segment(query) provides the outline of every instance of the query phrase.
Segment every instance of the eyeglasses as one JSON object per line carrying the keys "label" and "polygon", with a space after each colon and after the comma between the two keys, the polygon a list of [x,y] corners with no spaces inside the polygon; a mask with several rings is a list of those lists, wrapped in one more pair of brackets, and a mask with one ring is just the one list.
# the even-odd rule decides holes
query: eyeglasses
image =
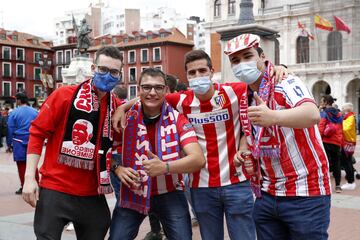
{"label": "eyeglasses", "polygon": [[165,85],[149,85],[143,84],[145,85],[140,85],[141,89],[146,93],[150,93],[153,88],[154,88],[156,93],[159,94],[163,93],[166,87]]}
{"label": "eyeglasses", "polygon": [[121,73],[120,70],[116,69],[109,69],[108,67],[102,66],[97,66],[98,72],[101,74],[107,74],[109,71],[110,73],[113,77],[119,77]]}

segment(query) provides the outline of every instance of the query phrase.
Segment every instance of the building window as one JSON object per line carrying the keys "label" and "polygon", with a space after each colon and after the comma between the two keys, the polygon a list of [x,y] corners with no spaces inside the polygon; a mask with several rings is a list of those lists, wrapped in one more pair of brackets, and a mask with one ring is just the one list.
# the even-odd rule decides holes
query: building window
{"label": "building window", "polygon": [[71,50],[66,50],[65,53],[65,64],[70,64],[71,60]]}
{"label": "building window", "polygon": [[3,59],[7,60],[11,59],[11,48],[9,47],[3,46]]}
{"label": "building window", "polygon": [[129,87],[129,93],[130,99],[132,99],[136,97],[137,95],[137,87],[136,85],[132,85],[130,86]]}
{"label": "building window", "polygon": [[124,44],[127,44],[128,42],[128,38],[124,38],[123,40]]}
{"label": "building window", "polygon": [[24,75],[25,73],[24,68],[25,70],[25,65],[23,64],[16,64],[16,74],[17,78],[22,78],[26,77]]}
{"label": "building window", "polygon": [[234,0],[228,0],[228,15],[235,15],[236,5],[236,1]]}
{"label": "building window", "polygon": [[11,82],[5,82],[4,80],[2,87],[2,94],[4,97],[8,97],[11,96]]}
{"label": "building window", "polygon": [[147,66],[143,67],[141,67],[141,68],[142,73],[145,69],[150,68]]}
{"label": "building window", "polygon": [[62,70],[62,67],[60,66],[59,65],[56,69],[56,80],[62,80],[62,72],[61,74]]}
{"label": "building window", "polygon": [[37,80],[41,80],[41,68],[35,67],[34,70],[34,79]]}
{"label": "building window", "polygon": [[41,58],[41,53],[39,52],[34,52],[34,62],[37,63],[38,63]]}
{"label": "building window", "polygon": [[112,37],[112,44],[116,44],[117,42],[117,41],[116,37]]}
{"label": "building window", "polygon": [[220,17],[221,9],[221,4],[220,0],[215,0],[214,3],[214,17]]}
{"label": "building window", "polygon": [[162,66],[160,65],[156,66],[153,67],[156,69],[158,69],[162,71]]}
{"label": "building window", "polygon": [[11,64],[9,63],[3,63],[2,67],[3,71],[3,77],[11,77]]}
{"label": "building window", "polygon": [[136,55],[136,54],[135,50],[132,50],[128,52],[128,63],[130,63],[128,64],[135,63]]}
{"label": "building window", "polygon": [[0,39],[2,40],[6,40],[6,34],[0,34]]}
{"label": "building window", "polygon": [[135,83],[136,81],[136,68],[134,67],[130,68],[129,69],[129,82]]}
{"label": "building window", "polygon": [[141,62],[148,62],[148,49],[141,49]]}
{"label": "building window", "polygon": [[24,61],[25,58],[24,49],[17,48],[16,51],[16,59],[22,61]]}
{"label": "building window", "polygon": [[62,51],[58,51],[56,54],[57,58],[56,59],[56,63],[59,64],[63,64],[63,52]]}
{"label": "building window", "polygon": [[296,49],[297,51],[296,56],[297,56],[296,61],[298,63],[308,63],[309,61],[309,41],[308,37],[299,36],[296,41]]}
{"label": "building window", "polygon": [[160,47],[156,47],[158,48],[154,48],[153,51],[153,61],[161,61],[161,52]]}
{"label": "building window", "polygon": [[147,40],[151,40],[152,39],[152,35],[147,35]]}
{"label": "building window", "polygon": [[336,32],[333,32],[329,33],[327,41],[327,60],[330,61],[338,60],[342,60],[342,36],[340,32],[334,31]]}
{"label": "building window", "polygon": [[43,89],[42,90],[42,85],[35,84],[34,87],[34,97],[36,98],[41,97]]}
{"label": "building window", "polygon": [[75,49],[73,51],[73,56],[75,57],[77,55],[78,51],[79,50]]}
{"label": "building window", "polygon": [[25,83],[21,82],[17,82],[16,85],[16,92],[24,92],[25,90]]}

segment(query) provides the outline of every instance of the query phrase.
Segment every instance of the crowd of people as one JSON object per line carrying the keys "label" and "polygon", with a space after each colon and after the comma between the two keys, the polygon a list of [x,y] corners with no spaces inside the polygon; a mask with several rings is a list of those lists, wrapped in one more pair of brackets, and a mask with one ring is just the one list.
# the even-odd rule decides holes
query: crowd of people
{"label": "crowd of people", "polygon": [[[37,239],[60,239],[63,229],[69,222],[73,223],[77,239],[104,239],[109,229],[109,239],[135,239],[142,221],[149,215],[151,230],[144,239],[162,239],[164,234],[167,239],[192,239],[192,222],[199,225],[201,237],[206,240],[220,240],[224,238],[224,216],[230,239],[328,239],[331,195],[330,171],[335,179],[335,192],[356,189],[353,159],[356,142],[356,119],[351,102],[344,104],[341,111],[333,106],[334,100],[330,95],[323,96],[318,106],[305,84],[283,66],[274,66],[260,47],[260,37],[253,34],[242,34],[228,41],[224,53],[229,59],[232,71],[239,82],[216,83],[212,79],[214,71],[210,57],[202,50],[192,50],[185,55],[184,66],[189,86],[155,68],[144,69],[138,81],[138,99],[126,100],[126,92],[117,87],[122,77],[123,57],[117,48],[109,46],[99,49],[92,67],[93,77],[78,85],[61,87],[53,92],[43,104],[39,112],[28,106],[26,94],[17,94],[17,107],[7,118],[7,145],[13,149],[14,159],[17,163],[21,185],[19,190],[25,201],[35,208],[34,229]],[[104,195],[114,191],[117,200],[112,215]],[[39,179],[37,170],[45,139],[46,149]],[[341,185],[341,168],[345,169],[347,183]]]}

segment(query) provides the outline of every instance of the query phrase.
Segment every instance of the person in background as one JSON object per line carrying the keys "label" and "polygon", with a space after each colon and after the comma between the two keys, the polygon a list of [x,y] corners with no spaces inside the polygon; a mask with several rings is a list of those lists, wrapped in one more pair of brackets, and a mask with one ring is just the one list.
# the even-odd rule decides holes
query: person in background
{"label": "person in background", "polygon": [[341,186],[341,190],[355,190],[356,186],[354,176],[354,169],[352,159],[355,150],[356,142],[356,120],[355,115],[353,111],[353,103],[346,103],[342,105],[343,123],[343,131],[344,141],[342,149],[342,158],[341,165],[345,168],[347,183]]}
{"label": "person in background", "polygon": [[[22,194],[24,184],[24,180],[27,158],[27,148],[29,140],[29,131],[31,123],[37,116],[37,111],[33,108],[28,106],[28,96],[24,93],[20,92],[16,94],[16,100],[17,108],[11,112],[8,118],[7,125],[7,143],[8,147],[13,149],[13,158],[17,165],[21,186],[14,194]],[[38,172],[36,172],[35,175],[37,182],[38,180]]]}
{"label": "person in background", "polygon": [[327,156],[329,160],[330,167],[330,171],[332,171],[335,179],[335,191],[340,194],[342,190],[340,185],[341,181],[341,155],[341,149],[343,142],[343,128],[342,124],[343,122],[343,118],[340,111],[333,107],[334,99],[331,95],[326,95],[321,98],[320,106],[323,106],[323,111],[320,112],[321,119],[318,125],[319,129]]}

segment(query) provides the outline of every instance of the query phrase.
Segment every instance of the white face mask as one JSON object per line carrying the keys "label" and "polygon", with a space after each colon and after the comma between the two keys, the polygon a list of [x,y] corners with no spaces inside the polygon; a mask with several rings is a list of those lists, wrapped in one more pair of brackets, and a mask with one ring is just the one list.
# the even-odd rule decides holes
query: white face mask
{"label": "white face mask", "polygon": [[201,76],[203,77],[191,78],[193,79],[188,79],[189,83],[189,87],[197,94],[202,94],[200,95],[207,93],[208,89],[209,90],[211,83],[210,76]]}
{"label": "white face mask", "polygon": [[257,62],[255,61],[249,61],[251,62],[246,62],[240,63],[232,67],[233,72],[236,77],[241,81],[249,85],[250,84],[254,83],[260,76],[261,75],[261,71],[257,69]]}

